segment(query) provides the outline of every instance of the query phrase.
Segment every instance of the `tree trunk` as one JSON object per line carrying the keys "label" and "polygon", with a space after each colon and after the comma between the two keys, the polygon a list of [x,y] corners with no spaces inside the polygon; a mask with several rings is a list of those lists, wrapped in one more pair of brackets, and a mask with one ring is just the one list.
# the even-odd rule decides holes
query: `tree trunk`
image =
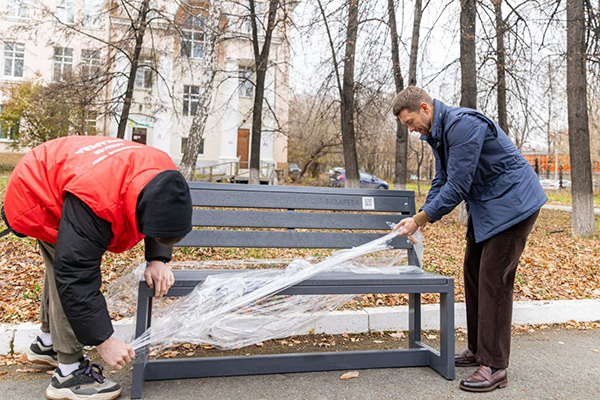
{"label": "tree trunk", "polygon": [[587,237],[592,237],[595,231],[590,148],[589,123],[587,109],[586,74],[586,54],[584,0],[571,0],[567,5],[567,89],[569,141],[572,184],[572,230],[574,236]]}
{"label": "tree trunk", "polygon": [[354,75],[356,43],[358,28],[358,0],[348,0],[349,8],[344,65],[344,72],[342,86],[341,109],[341,126],[345,167],[345,187],[352,188],[356,188],[360,187],[356,146],[354,116]]}
{"label": "tree trunk", "polygon": [[[460,24],[461,28],[460,47],[461,79],[461,95],[460,106],[476,109],[477,105],[476,48],[475,37],[476,29],[476,0],[461,0],[461,7]],[[466,205],[463,200],[459,205],[459,223],[466,224],[468,219],[466,209]]]}
{"label": "tree trunk", "polygon": [[476,61],[476,48],[475,44],[476,22],[476,0],[461,0],[460,28],[461,26],[460,49],[461,75],[461,95],[460,106],[476,109],[477,105]]}
{"label": "tree trunk", "polygon": [[222,0],[213,0],[210,7],[207,21],[205,34],[210,35],[207,48],[204,54],[203,62],[202,74],[199,80],[195,81],[198,85],[200,89],[197,108],[190,129],[188,136],[187,145],[180,164],[179,169],[187,180],[192,180],[195,176],[195,169],[199,152],[203,137],[212,97],[213,87],[216,70],[216,50],[218,35],[220,11]]}
{"label": "tree trunk", "polygon": [[496,48],[497,58],[496,64],[497,70],[497,93],[498,123],[507,135],[509,135],[509,131],[507,115],[506,90],[506,72],[504,36],[506,30],[506,26],[502,16],[502,0],[492,0],[494,5],[496,24],[496,40],[497,50]]}
{"label": "tree trunk", "polygon": [[422,0],[415,0],[413,27],[411,43],[411,48],[409,66],[409,85],[416,85],[417,81],[416,76],[417,63],[418,59],[419,41],[420,31],[420,27],[422,16]]}
{"label": "tree trunk", "polygon": [[275,26],[275,20],[280,1],[278,0],[269,0],[268,22],[264,29],[265,37],[262,50],[259,50],[259,44],[257,20],[258,16],[256,15],[255,0],[249,0],[250,7],[252,30],[252,44],[254,53],[256,76],[255,92],[253,108],[250,160],[250,169],[249,184],[259,184],[260,170],[261,132],[262,134],[262,115],[266,76],[268,66],[270,47],[273,33]]}
{"label": "tree trunk", "polygon": [[131,63],[125,95],[123,103],[123,108],[120,117],[117,133],[117,137],[122,139],[124,138],[131,106],[136,75],[140,56],[142,48],[146,26],[146,18],[148,13],[150,0],[143,0],[137,22],[137,26],[134,24],[133,28],[135,36],[135,45],[133,54],[131,59]]}
{"label": "tree trunk", "polygon": [[[396,118],[396,149],[395,164],[394,189],[406,189],[407,177],[408,136],[408,131],[407,127],[401,124],[398,118]],[[404,88],[404,81],[401,70],[399,58],[399,50],[394,0],[388,0],[388,13],[391,36],[391,46],[393,73],[396,93],[401,92]]]}

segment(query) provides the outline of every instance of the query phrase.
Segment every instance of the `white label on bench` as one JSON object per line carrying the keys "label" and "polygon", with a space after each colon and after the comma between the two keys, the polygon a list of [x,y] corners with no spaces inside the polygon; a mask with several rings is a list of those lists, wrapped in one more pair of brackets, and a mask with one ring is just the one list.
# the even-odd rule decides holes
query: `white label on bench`
{"label": "white label on bench", "polygon": [[372,197],[362,197],[362,208],[365,209],[373,210],[375,209],[374,198]]}

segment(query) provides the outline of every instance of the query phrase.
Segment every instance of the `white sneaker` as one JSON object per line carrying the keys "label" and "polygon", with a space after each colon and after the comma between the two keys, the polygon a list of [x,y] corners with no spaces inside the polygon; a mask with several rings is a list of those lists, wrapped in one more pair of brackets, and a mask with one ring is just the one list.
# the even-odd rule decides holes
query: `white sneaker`
{"label": "white sneaker", "polygon": [[122,389],[118,383],[108,380],[102,375],[103,367],[98,364],[89,362],[89,359],[84,359],[76,370],[64,377],[58,367],[55,371],[50,384],[46,390],[45,394],[48,399],[55,400],[113,400],[120,396]]}
{"label": "white sneaker", "polygon": [[29,361],[33,363],[53,366],[54,367],[58,367],[57,353],[53,350],[53,346],[45,346],[41,340],[39,336],[38,336],[35,341],[31,344],[29,349],[26,350],[26,356]]}

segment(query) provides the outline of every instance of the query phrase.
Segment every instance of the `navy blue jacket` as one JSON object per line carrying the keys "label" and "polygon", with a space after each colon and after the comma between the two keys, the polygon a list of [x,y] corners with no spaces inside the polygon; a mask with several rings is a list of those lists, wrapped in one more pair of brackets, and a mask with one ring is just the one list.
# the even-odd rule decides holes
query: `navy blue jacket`
{"label": "navy blue jacket", "polygon": [[433,222],[452,211],[462,200],[466,200],[476,242],[481,242],[527,218],[539,210],[548,199],[541,186],[534,171],[502,129],[497,124],[481,113],[475,110],[448,106],[438,100],[434,100],[434,114],[431,134],[420,137],[428,142],[432,149],[436,162],[436,174],[422,210],[426,212]]}

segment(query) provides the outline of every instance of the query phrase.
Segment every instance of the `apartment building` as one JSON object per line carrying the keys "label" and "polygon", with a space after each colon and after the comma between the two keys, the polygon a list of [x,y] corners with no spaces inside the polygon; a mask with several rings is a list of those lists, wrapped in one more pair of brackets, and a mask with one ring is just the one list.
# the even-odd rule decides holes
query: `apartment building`
{"label": "apartment building", "polygon": [[[85,85],[85,79],[102,74],[108,82],[97,95],[103,111],[85,116],[85,134],[117,136],[118,118],[122,109],[122,96],[127,86],[132,42],[129,37],[138,8],[123,5],[137,3],[107,0],[0,0],[0,106],[6,101],[8,88],[34,79],[44,83],[65,82],[77,76],[80,85]],[[124,138],[153,146],[166,151],[177,163],[181,160],[199,98],[206,81],[206,70],[210,33],[205,31],[208,2],[199,1],[178,2],[152,0],[134,84],[132,102]],[[254,60],[251,42],[251,27],[245,0],[223,1],[219,22],[220,32],[216,55],[216,70],[208,118],[198,159],[198,167],[221,164],[238,163],[240,168],[248,168],[254,89]],[[284,168],[287,162],[287,138],[281,133],[287,124],[289,83],[288,76],[289,47],[285,39],[285,25],[281,24],[274,33],[266,85],[261,150],[261,160],[264,164]],[[3,127],[0,131],[0,152],[8,151],[6,147],[16,128]],[[256,14],[263,15],[267,6],[257,1]]]}

